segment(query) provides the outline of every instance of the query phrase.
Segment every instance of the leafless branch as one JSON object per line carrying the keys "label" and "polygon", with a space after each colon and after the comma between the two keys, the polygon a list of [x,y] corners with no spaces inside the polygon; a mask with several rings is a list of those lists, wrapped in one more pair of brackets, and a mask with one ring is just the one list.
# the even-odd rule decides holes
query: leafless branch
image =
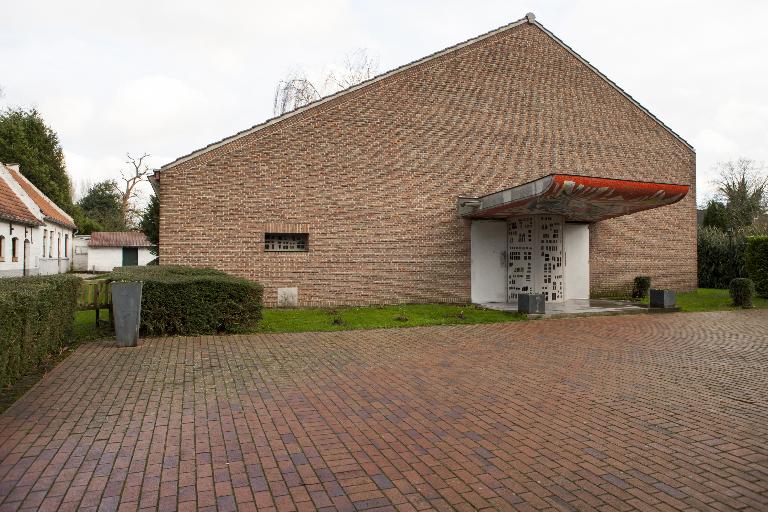
{"label": "leafless branch", "polygon": [[346,55],[342,69],[336,72],[332,71],[326,72],[318,82],[314,83],[300,70],[291,72],[286,79],[280,81],[276,87],[273,105],[273,112],[276,116],[299,108],[328,95],[353,86],[371,78],[377,74],[379,63],[378,58],[371,57],[365,49],[360,49]]}
{"label": "leafless branch", "polygon": [[713,183],[716,187],[716,198],[728,207],[729,221],[732,226],[742,226],[749,225],[759,216],[768,210],[768,177],[765,166],[749,159],[741,158],[734,161],[720,162],[715,166],[719,176]]}
{"label": "leafless branch", "polygon": [[146,153],[137,158],[128,153],[126,163],[131,167],[127,170],[121,170],[120,172],[122,183],[118,188],[118,192],[121,197],[121,208],[126,226],[132,227],[136,225],[137,220],[140,210],[135,205],[135,201],[139,196],[136,186],[147,178],[150,172],[149,168],[145,161],[150,155]]}

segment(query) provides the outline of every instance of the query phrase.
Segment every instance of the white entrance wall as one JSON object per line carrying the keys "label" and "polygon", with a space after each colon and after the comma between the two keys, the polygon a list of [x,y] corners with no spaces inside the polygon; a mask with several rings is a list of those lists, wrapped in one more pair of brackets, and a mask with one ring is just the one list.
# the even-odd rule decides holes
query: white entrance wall
{"label": "white entrance wall", "polygon": [[565,258],[565,299],[589,299],[589,224],[572,223],[566,223],[565,228],[564,246]]}
{"label": "white entrance wall", "polygon": [[496,302],[505,302],[507,298],[507,221],[477,220],[471,223],[471,299],[473,303]]}
{"label": "white entrance wall", "polygon": [[562,216],[550,215],[532,215],[499,220],[474,220],[471,226],[471,300],[475,303],[515,301],[519,293],[544,293],[548,302],[559,302],[570,299],[589,299],[589,224],[566,224]]}

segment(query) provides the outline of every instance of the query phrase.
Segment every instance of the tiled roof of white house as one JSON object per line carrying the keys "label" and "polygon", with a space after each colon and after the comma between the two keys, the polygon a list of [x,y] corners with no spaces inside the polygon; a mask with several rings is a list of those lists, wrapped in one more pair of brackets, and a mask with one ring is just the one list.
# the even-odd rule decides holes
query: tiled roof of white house
{"label": "tiled roof of white house", "polygon": [[43,225],[47,221],[72,229],[77,229],[74,220],[26,178],[21,172],[17,164],[0,164],[0,217],[31,225]]}
{"label": "tiled roof of white house", "polygon": [[142,232],[93,232],[88,243],[88,247],[142,247],[151,248],[152,244]]}
{"label": "tiled roof of white house", "polygon": [[42,221],[23,200],[9,170],[4,164],[0,163],[0,219],[28,225],[43,225]]}

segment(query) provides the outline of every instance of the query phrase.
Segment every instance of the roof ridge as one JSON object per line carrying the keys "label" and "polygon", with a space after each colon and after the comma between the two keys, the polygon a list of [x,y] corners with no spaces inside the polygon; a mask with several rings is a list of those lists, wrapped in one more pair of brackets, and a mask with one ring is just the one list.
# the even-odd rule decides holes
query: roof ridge
{"label": "roof ridge", "polygon": [[[15,213],[8,211],[0,212],[0,217],[6,219],[23,224],[34,225],[43,225],[44,216],[37,205],[33,200],[16,181],[10,169],[7,165],[0,162],[0,193],[4,188],[8,191],[11,204],[6,203],[5,206],[13,209],[14,203],[18,203],[14,207],[24,209]],[[34,205],[39,212],[39,218],[29,204]]]}
{"label": "roof ridge", "polygon": [[239,132],[184,155],[171,162],[160,167],[157,172],[177,165],[238,139],[284,120],[312,109],[334,99],[361,89],[391,76],[402,72],[441,56],[460,49],[526,23],[531,23],[529,16],[520,19],[464,41],[450,46],[372,77],[364,81],[313,101],[301,107],[268,119]]}
{"label": "roof ridge", "polygon": [[458,50],[524,24],[534,25],[541,30],[626,98],[638,108],[691,150],[695,152],[694,147],[659,119],[630,95],[540,23],[532,12],[530,12],[520,19],[464,41],[439,50],[428,55],[382,73],[364,81],[332,94],[318,99],[301,107],[269,119],[182,156],[156,169],[155,173],[171,168],[253,133],[310,110],[339,97],[343,96],[444,55]]}
{"label": "roof ridge", "polygon": [[45,201],[52,207],[67,218],[72,220],[74,219],[61,208],[52,200],[37,187],[25,176],[20,172],[20,170],[15,172],[34,189],[41,197]]}
{"label": "roof ridge", "polygon": [[[37,187],[25,176],[21,173],[20,169],[14,169],[6,166],[6,169],[9,169],[11,176],[18,181],[19,178],[25,182],[39,197],[39,198],[45,202],[47,206],[51,207],[64,218],[62,219],[70,224],[67,224],[60,219],[47,215],[43,208],[38,202],[36,198],[31,195],[26,191],[25,192],[41,211],[43,217],[55,223],[68,226],[69,227],[76,226],[73,218],[62,209],[52,200]],[[23,189],[23,185],[20,182],[19,184]]]}
{"label": "roof ridge", "polygon": [[579,54],[552,32],[545,27],[539,22],[535,20],[535,16],[531,14],[530,23],[536,26],[580,61],[584,64],[592,71],[605,81],[647,115],[653,119],[658,124],[681,142],[691,150],[695,152],[693,146],[677,133],[668,126],[641,104],[622,88],[600,71],[600,70]]}

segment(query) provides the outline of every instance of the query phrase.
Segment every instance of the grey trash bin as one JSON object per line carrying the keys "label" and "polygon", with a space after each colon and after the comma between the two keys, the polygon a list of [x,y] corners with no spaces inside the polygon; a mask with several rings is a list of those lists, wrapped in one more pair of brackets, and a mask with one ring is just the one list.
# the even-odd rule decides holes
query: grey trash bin
{"label": "grey trash bin", "polygon": [[650,289],[650,308],[670,309],[676,307],[676,296],[675,292],[671,290],[655,289]]}
{"label": "grey trash bin", "polygon": [[544,294],[518,294],[518,312],[528,314],[545,314],[545,298]]}
{"label": "grey trash bin", "polygon": [[113,315],[117,344],[120,347],[134,347],[138,345],[140,321],[142,289],[142,282],[115,282],[111,283],[112,293]]}

